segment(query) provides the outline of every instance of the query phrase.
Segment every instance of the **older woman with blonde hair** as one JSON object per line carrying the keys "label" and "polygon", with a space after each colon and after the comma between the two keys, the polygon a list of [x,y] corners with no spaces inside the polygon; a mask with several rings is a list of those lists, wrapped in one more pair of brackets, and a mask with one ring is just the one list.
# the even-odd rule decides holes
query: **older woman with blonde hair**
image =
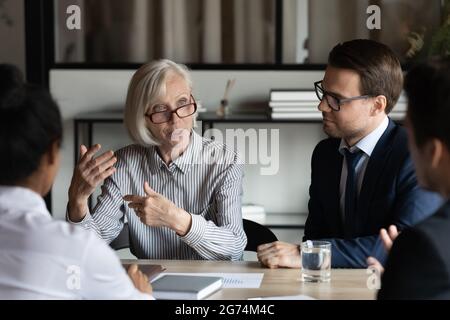
{"label": "older woman with blonde hair", "polygon": [[[110,150],[95,158],[95,154],[101,149],[97,144],[88,150],[84,145],[80,147],[80,159],[75,169],[69,192],[68,221],[94,231],[107,242],[113,241],[123,229],[125,217],[128,221],[132,253],[139,258],[156,259],[189,259],[240,260],[247,240],[243,230],[241,209],[243,166],[236,153],[222,144],[203,138],[193,130],[197,106],[192,93],[192,83],[188,68],[168,60],[159,60],[142,66],[134,75],[129,86],[125,110],[125,125],[135,144],[123,148],[114,153]],[[103,180],[102,192],[91,214],[87,204],[89,197]]]}

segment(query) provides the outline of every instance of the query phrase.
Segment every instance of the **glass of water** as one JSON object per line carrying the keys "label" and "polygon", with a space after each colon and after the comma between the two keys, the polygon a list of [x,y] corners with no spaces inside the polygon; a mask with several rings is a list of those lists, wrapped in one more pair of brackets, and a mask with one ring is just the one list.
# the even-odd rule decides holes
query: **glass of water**
{"label": "glass of water", "polygon": [[305,282],[329,282],[331,277],[331,243],[327,241],[313,241],[309,240],[302,243],[301,246],[302,279]]}

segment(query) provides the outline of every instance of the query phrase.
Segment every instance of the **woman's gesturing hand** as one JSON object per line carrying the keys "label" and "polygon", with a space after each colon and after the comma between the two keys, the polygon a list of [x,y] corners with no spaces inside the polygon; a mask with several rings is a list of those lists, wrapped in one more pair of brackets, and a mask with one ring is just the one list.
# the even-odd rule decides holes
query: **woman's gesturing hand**
{"label": "woman's gesturing hand", "polygon": [[80,159],[74,170],[69,190],[69,216],[72,221],[76,222],[82,220],[87,212],[87,201],[89,197],[95,190],[98,185],[105,179],[110,176],[115,172],[115,168],[112,166],[117,162],[117,158],[114,155],[113,151],[108,151],[97,157],[93,156],[102,148],[99,144],[92,146],[89,150],[83,145],[80,146]]}
{"label": "woman's gesturing hand", "polygon": [[168,227],[177,232],[178,235],[185,236],[190,229],[192,220],[191,219],[191,215],[182,209],[177,207],[174,203],[163,196],[157,193],[145,182],[144,189],[146,196],[126,195],[123,200],[130,202],[128,205],[131,209],[134,209],[141,222],[149,226],[158,227]]}

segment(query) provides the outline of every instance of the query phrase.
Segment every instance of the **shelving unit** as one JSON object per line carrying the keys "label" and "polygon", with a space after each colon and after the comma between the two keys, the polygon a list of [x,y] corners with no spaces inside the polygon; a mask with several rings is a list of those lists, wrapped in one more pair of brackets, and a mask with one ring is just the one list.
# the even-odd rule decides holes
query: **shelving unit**
{"label": "shelving unit", "polygon": [[[78,145],[82,142],[81,135],[88,137],[86,142],[89,146],[93,144],[93,137],[95,124],[116,123],[123,123],[123,111],[118,111],[84,113],[80,114],[74,118],[74,164],[78,159]],[[279,119],[275,120],[271,119],[270,114],[263,113],[259,114],[233,114],[222,117],[217,116],[215,112],[205,112],[199,114],[197,120],[201,121],[201,130],[203,135],[208,129],[212,129],[216,123],[277,123],[281,124],[286,123],[320,123],[320,120],[296,119]],[[267,213],[266,218],[263,224],[272,229],[291,229],[293,230],[304,229],[307,213]],[[90,199],[90,206],[92,206],[92,202]]]}
{"label": "shelving unit", "polygon": [[[215,112],[204,112],[199,114],[197,120],[201,122],[201,130],[203,135],[209,129],[213,129],[215,124],[257,123],[276,124],[311,123],[321,123],[320,119],[272,119],[269,113],[251,113],[253,114],[238,113],[230,114],[223,117],[218,116]],[[77,115],[74,120],[74,147],[75,163],[77,162],[78,156],[78,148],[82,131],[87,138],[87,144],[92,146],[93,140],[94,128],[95,124],[104,123],[123,123],[123,111],[117,111],[85,113]],[[287,232],[303,231],[308,213],[267,213],[266,218],[263,224],[273,230],[280,230]],[[400,119],[393,119],[400,122]]]}
{"label": "shelving unit", "polygon": [[[202,113],[199,113],[197,120],[201,121],[201,130],[203,135],[208,129],[213,129],[215,123],[223,124],[224,123],[275,123],[279,124],[288,123],[319,123],[322,121],[318,119],[272,119],[269,113],[251,113],[253,114],[238,113],[227,115],[223,117],[219,117],[215,112],[206,112]],[[92,146],[93,140],[93,135],[94,125],[98,123],[123,123],[123,111],[116,111],[94,112],[78,114],[74,119],[74,151],[75,163],[78,158],[78,148],[80,141],[80,135],[82,129],[87,133],[87,144]]]}

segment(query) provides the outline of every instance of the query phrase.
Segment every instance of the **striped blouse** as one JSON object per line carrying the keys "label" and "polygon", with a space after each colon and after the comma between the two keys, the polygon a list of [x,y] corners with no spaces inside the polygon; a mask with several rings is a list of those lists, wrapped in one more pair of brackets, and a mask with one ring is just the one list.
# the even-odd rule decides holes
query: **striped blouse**
{"label": "striped blouse", "polygon": [[[242,195],[243,165],[235,152],[228,149],[225,145],[203,138],[193,131],[189,145],[183,154],[168,166],[162,160],[157,152],[157,148],[131,145],[117,151],[116,172],[103,183],[101,193],[92,214],[88,213],[82,221],[78,223],[86,229],[91,229],[109,243],[118,236],[123,227],[125,218],[128,222],[130,235],[130,247],[133,254],[141,259],[241,260],[247,239],[243,229],[241,207]],[[129,208],[122,197],[129,194],[145,196],[144,187],[145,180],[158,193],[170,200],[177,206],[191,214],[192,218],[191,230],[183,237],[177,235],[175,231],[165,227],[153,227],[143,224],[133,210]]]}

